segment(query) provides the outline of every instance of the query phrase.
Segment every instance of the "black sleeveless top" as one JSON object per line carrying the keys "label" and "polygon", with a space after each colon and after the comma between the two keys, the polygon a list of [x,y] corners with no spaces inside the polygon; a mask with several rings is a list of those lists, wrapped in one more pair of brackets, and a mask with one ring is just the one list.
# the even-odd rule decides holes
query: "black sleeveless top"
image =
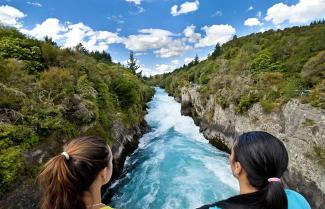
{"label": "black sleeveless top", "polygon": [[205,205],[201,207],[197,208],[198,209],[208,209],[216,206],[223,209],[264,209],[266,208],[265,197],[265,191],[261,190],[256,192],[240,195],[234,196],[228,199],[224,200],[211,204]]}

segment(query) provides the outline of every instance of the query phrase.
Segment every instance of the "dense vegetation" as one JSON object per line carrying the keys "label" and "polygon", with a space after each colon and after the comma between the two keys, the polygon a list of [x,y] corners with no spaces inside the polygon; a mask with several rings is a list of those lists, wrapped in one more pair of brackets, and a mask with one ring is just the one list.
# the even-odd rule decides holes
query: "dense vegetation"
{"label": "dense vegetation", "polygon": [[207,60],[200,62],[194,61],[170,73],[153,77],[150,81],[151,84],[157,84],[162,86],[171,94],[175,96],[179,96],[182,87],[193,84],[197,84],[201,93],[203,102],[207,100],[208,96],[214,96],[215,100],[224,108],[228,107],[230,104],[234,104],[238,113],[243,113],[255,103],[259,101],[266,113],[270,112],[279,107],[292,98],[299,98],[302,102],[307,103],[320,108],[325,108],[325,21],[313,22],[310,26],[298,27],[294,27],[276,31],[270,30],[262,33],[258,33],[239,38],[235,37],[227,43],[221,46],[217,45],[213,53],[209,56]]}
{"label": "dense vegetation", "polygon": [[14,29],[10,28],[0,27],[0,168],[0,196],[22,175],[34,175],[38,168],[26,162],[26,152],[43,143],[48,147],[54,141],[62,142],[67,139],[79,135],[98,135],[105,139],[111,144],[112,140],[110,133],[113,123],[119,123],[127,128],[141,121],[145,111],[145,102],[149,100],[154,91],[134,74],[120,65],[112,63],[109,54],[105,52],[88,52],[81,44],[73,49],[61,49],[48,37],[43,41],[28,38]]}

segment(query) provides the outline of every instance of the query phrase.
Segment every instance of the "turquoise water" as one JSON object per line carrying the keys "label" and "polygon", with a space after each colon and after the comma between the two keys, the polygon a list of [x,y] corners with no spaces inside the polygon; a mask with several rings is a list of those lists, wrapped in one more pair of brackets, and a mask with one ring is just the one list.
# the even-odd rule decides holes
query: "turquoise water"
{"label": "turquoise water", "polygon": [[115,192],[109,204],[118,209],[192,209],[202,205],[226,198],[238,193],[237,181],[232,176],[228,161],[228,155],[224,152],[218,150],[209,144],[191,118],[180,114],[180,105],[162,89],[156,87],[156,93],[151,102],[148,103],[148,113],[145,117],[145,119],[151,127],[152,131],[144,135],[140,140],[139,148],[126,160],[123,174],[121,178],[112,186]]}

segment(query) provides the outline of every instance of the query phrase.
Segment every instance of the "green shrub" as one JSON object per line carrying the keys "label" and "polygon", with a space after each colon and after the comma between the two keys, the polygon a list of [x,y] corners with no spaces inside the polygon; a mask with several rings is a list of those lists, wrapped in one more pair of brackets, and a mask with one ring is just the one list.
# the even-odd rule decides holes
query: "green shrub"
{"label": "green shrub", "polygon": [[79,94],[85,98],[92,99],[96,99],[98,93],[94,88],[92,83],[87,79],[87,75],[84,75],[80,77],[77,82],[77,91]]}
{"label": "green shrub", "polygon": [[267,113],[271,113],[273,110],[275,106],[275,105],[272,101],[268,100],[263,100],[261,101],[260,102],[261,106],[264,112]]}
{"label": "green shrub", "polygon": [[306,96],[304,100],[312,105],[312,106],[321,108],[325,109],[325,80],[324,80],[321,82],[312,89],[310,93]]}
{"label": "green shrub", "polygon": [[304,88],[304,84],[301,78],[299,77],[297,77],[293,76],[295,77],[290,77],[286,78],[284,87],[283,88],[284,98],[287,99],[293,98],[293,97],[301,95],[301,92]]}
{"label": "green shrub", "polygon": [[71,70],[59,68],[49,68],[51,69],[45,71],[41,73],[39,81],[39,86],[45,97],[54,102],[58,102],[62,100],[66,95],[70,95],[74,93],[74,78],[70,71]]}
{"label": "green shrub", "polygon": [[8,147],[10,148],[1,151],[0,154],[0,163],[1,161],[0,168],[0,195],[1,195],[6,191],[7,187],[14,183],[15,179],[16,179],[18,174],[21,170],[23,166],[22,156],[21,154],[22,150],[18,147]]}
{"label": "green shrub", "polygon": [[127,108],[129,107],[136,102],[137,96],[136,98],[136,93],[135,84],[131,79],[123,77],[120,77],[114,81],[112,87],[117,96],[122,108]]}
{"label": "green shrub", "polygon": [[58,56],[58,49],[52,45],[47,43],[44,43],[41,45],[42,57],[46,66],[57,66],[59,65]]}
{"label": "green shrub", "polygon": [[323,79],[325,79],[325,50],[320,52],[317,55],[309,59],[304,66],[301,72],[301,75],[304,80],[314,85],[318,83]]}
{"label": "green shrub", "polygon": [[0,199],[13,183],[19,184],[24,177],[36,175],[39,165],[35,160],[29,160],[27,166],[24,153],[43,145],[42,139],[51,145],[45,149],[47,153],[53,153],[65,141],[70,138],[86,134],[99,136],[107,140],[110,144],[114,143],[111,132],[113,122],[121,123],[126,127],[130,127],[141,121],[145,112],[145,104],[153,94],[153,90],[140,79],[128,72],[122,65],[111,63],[109,54],[105,52],[85,54],[69,49],[60,49],[49,39],[45,42],[28,38],[13,29],[0,27],[0,142]]}
{"label": "green shrub", "polygon": [[38,136],[35,134],[34,130],[25,126],[21,125],[13,125],[4,123],[0,123],[0,151],[6,150],[7,149],[12,146],[16,146],[20,145],[22,148],[27,149],[36,144],[39,140]]}
{"label": "green shrub", "polygon": [[241,114],[245,112],[255,103],[259,101],[259,97],[256,95],[251,94],[247,95],[244,95],[240,97],[240,100],[238,105],[236,106],[235,110],[236,112]]}
{"label": "green shrub", "polygon": [[272,55],[270,51],[262,51],[257,54],[257,55],[254,59],[252,63],[251,68],[254,71],[258,71],[256,72],[263,71],[269,68],[272,62]]}

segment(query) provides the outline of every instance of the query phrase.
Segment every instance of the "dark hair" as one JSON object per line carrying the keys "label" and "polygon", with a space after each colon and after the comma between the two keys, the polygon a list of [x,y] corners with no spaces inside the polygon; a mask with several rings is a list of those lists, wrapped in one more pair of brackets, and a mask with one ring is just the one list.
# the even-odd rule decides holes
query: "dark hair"
{"label": "dark hair", "polygon": [[288,153],[283,143],[277,138],[267,132],[257,131],[253,132],[248,132],[241,135],[236,139],[233,150],[234,150],[234,159],[239,162],[247,174],[247,177],[250,185],[260,190],[265,190],[265,201],[267,209],[287,209],[288,205],[287,199],[282,182],[268,182],[268,179],[274,177],[280,178],[288,167]]}
{"label": "dark hair", "polygon": [[105,141],[97,137],[83,137],[74,139],[64,146],[64,151],[68,154],[68,158],[62,154],[60,154],[50,159],[43,167],[38,177],[38,180],[43,194],[41,204],[41,209],[86,209],[83,199],[84,192],[86,192],[94,181],[102,169],[109,166],[109,162],[112,156],[110,155],[109,148]]}

